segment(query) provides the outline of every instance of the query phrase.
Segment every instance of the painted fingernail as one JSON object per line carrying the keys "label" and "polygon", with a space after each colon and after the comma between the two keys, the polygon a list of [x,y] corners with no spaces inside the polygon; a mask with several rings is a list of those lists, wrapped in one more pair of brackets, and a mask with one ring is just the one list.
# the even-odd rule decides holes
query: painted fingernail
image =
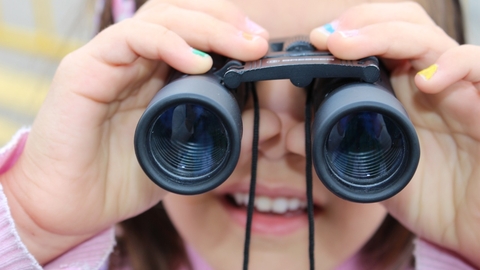
{"label": "painted fingernail", "polygon": [[245,21],[246,21],[246,25],[249,32],[256,34],[258,34],[262,32],[263,32],[267,31],[262,27],[256,23],[251,20],[251,19],[247,17]]}
{"label": "painted fingernail", "polygon": [[242,34],[241,34],[243,38],[247,40],[252,41],[258,38],[258,36],[254,35],[251,34],[246,32],[242,32]]}
{"label": "painted fingernail", "polygon": [[436,72],[438,68],[438,65],[436,64],[434,64],[430,66],[429,67],[418,72],[417,74],[421,76],[426,80],[430,80],[432,77]]}
{"label": "painted fingernail", "polygon": [[339,31],[339,33],[342,37],[347,38],[354,37],[359,35],[359,30],[353,29],[355,30]]}
{"label": "painted fingernail", "polygon": [[338,22],[337,21],[333,21],[331,22],[326,24],[322,26],[317,28],[317,32],[318,31],[322,33],[327,36],[328,36],[335,32],[337,28],[338,24]]}
{"label": "painted fingernail", "polygon": [[208,54],[202,51],[198,50],[194,48],[192,48],[192,53],[201,57],[207,57],[208,55]]}

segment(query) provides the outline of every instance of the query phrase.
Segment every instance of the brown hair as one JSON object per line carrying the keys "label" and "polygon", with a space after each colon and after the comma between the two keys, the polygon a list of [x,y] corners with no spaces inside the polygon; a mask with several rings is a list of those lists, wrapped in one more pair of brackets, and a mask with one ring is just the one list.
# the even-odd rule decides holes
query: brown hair
{"label": "brown hair", "polygon": [[[182,240],[171,221],[161,203],[138,216],[121,222],[118,226],[119,233],[117,237],[117,244],[114,251],[110,257],[110,269],[120,269],[128,265],[136,269],[146,270],[177,269],[181,266],[190,267]],[[359,254],[360,264],[365,269],[403,269],[407,266],[413,266],[414,262],[412,255],[413,243],[412,245],[413,234],[388,214],[384,221],[371,239],[364,245]],[[459,0],[417,0],[425,9],[436,23],[449,35],[460,43],[464,44],[464,37],[463,18]],[[105,5],[100,20],[99,32],[113,23],[113,18],[111,10],[111,0],[105,0]],[[144,4],[148,0],[136,0],[137,8]],[[453,16],[445,16],[449,13]]]}
{"label": "brown hair", "polygon": [[109,269],[122,269],[128,265],[134,269],[147,270],[178,269],[182,266],[186,267],[190,267],[183,244],[183,242],[167,215],[162,203],[159,204],[145,212],[133,218],[124,221],[119,224],[117,228],[117,244],[110,258],[110,262]]}

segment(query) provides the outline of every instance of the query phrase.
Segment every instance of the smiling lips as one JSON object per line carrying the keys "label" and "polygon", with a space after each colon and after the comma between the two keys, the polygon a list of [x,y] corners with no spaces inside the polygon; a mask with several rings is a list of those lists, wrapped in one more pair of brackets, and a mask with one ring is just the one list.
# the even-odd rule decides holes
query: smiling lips
{"label": "smiling lips", "polygon": [[[252,221],[252,225],[251,229],[253,234],[268,236],[268,235],[279,236],[289,235],[300,230],[308,230],[308,219],[306,211],[307,205],[306,199],[299,197],[285,194],[273,195],[270,193],[267,195],[263,194],[269,192],[260,192],[255,198],[254,209],[255,209]],[[233,221],[245,229],[246,225],[247,208],[249,196],[248,192],[240,191],[231,191],[233,192],[224,194],[223,204]],[[320,213],[322,208],[317,203],[314,207],[316,215]]]}
{"label": "smiling lips", "polygon": [[[285,214],[288,212],[293,212],[304,211],[307,206],[307,202],[298,198],[277,197],[259,196],[255,196],[254,205],[256,211],[264,213]],[[232,196],[237,206],[248,206],[249,195],[246,193],[236,192]]]}

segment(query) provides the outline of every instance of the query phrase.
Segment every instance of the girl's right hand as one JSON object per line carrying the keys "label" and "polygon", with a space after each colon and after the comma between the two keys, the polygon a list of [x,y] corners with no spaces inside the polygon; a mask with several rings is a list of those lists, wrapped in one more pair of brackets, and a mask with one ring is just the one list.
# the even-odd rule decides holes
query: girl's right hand
{"label": "girl's right hand", "polygon": [[189,0],[150,0],[131,19],[127,19],[104,30],[83,47],[68,55],[61,63],[52,83],[51,89],[34,123],[23,153],[14,167],[0,177],[18,230],[23,241],[29,250],[41,264],[48,262],[73,246],[120,221],[138,214],[159,202],[166,193],[149,180],[138,165],[133,148],[133,135],[138,120],[152,97],[164,85],[170,66],[186,73],[202,73],[208,71],[212,63],[211,58],[200,51],[214,52],[244,61],[258,59],[267,52],[267,32],[252,22],[234,5],[224,0],[201,1]]}

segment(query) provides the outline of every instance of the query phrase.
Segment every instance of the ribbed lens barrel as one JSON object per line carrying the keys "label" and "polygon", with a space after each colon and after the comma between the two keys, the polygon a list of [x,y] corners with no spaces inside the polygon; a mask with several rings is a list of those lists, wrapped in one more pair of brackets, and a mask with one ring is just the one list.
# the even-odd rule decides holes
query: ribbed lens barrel
{"label": "ribbed lens barrel", "polygon": [[158,164],[171,174],[177,176],[184,181],[192,181],[196,178],[210,173],[216,169],[221,167],[225,161],[229,147],[228,134],[220,119],[213,113],[201,105],[193,104],[181,104],[169,108],[158,117],[151,129],[150,138],[152,154]]}
{"label": "ribbed lens barrel", "polygon": [[367,186],[376,184],[388,178],[396,172],[402,164],[406,154],[406,139],[400,128],[391,119],[379,113],[364,111],[350,114],[340,119],[333,127],[328,136],[325,147],[325,159],[330,169],[340,180],[345,182],[349,185]]}

